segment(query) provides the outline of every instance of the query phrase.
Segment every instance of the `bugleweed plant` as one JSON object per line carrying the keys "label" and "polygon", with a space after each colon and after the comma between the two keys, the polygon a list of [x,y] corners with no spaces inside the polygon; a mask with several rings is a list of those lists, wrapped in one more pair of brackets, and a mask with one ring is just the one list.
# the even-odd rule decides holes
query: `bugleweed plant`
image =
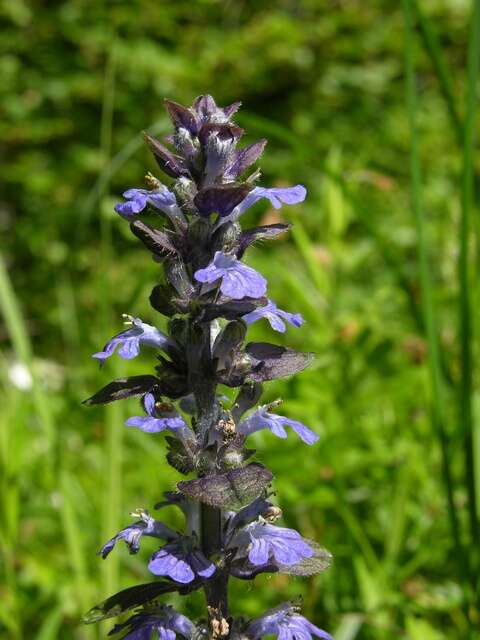
{"label": "bugleweed plant", "polygon": [[[272,472],[252,458],[256,452],[245,445],[249,435],[265,428],[279,438],[286,438],[288,425],[307,446],[317,443],[318,435],[298,421],[275,413],[279,402],[258,406],[264,382],[298,373],[310,363],[312,355],[273,344],[245,342],[248,325],[266,319],[274,330],[284,333],[288,324],[298,328],[303,322],[302,316],[279,309],[267,296],[267,283],[263,276],[242,261],[246,251],[254,242],[275,237],[289,230],[286,223],[241,229],[240,216],[260,199],[267,198],[275,208],[303,201],[307,192],[301,184],[290,188],[267,188],[255,186],[260,174],[258,170],[241,179],[263,152],[266,139],[237,150],[243,130],[230,120],[241,103],[220,109],[211,96],[199,96],[191,109],[166,100],[166,106],[176,131],[166,139],[175,152],[147,134],[145,140],[161,169],[174,181],[171,191],[149,172],[146,177],[148,189],[129,189],[116,209],[163,269],[161,279],[150,295],[152,308],[169,318],[167,334],[137,318],[127,316],[128,329],[114,336],[95,357],[102,363],[116,352],[124,359],[134,359],[144,345],[157,351],[155,372],[114,380],[86,401],[90,406],[140,396],[144,415],[130,417],[125,424],[149,435],[165,432],[168,463],[182,474],[196,477],[178,482],[176,491],[166,493],[156,508],[174,504],[185,514],[184,532],[175,531],[143,509],[133,513],[136,521],[113,536],[99,552],[106,559],[118,541],[124,540],[131,554],[138,552],[143,535],[162,541],[147,565],[156,581],[122,590],[91,610],[84,620],[90,623],[129,612],[129,618],[113,627],[111,632],[129,640],[174,639],[177,634],[185,638],[260,638],[266,635],[299,640],[331,637],[300,614],[298,603],[286,602],[252,620],[231,614],[228,599],[229,578],[251,580],[263,572],[307,576],[323,571],[330,564],[330,554],[316,543],[301,536],[297,531],[276,524],[283,512],[270,501]],[[205,618],[195,623],[159,599],[172,591],[184,595],[203,588],[207,607]],[[219,384],[239,390],[231,403],[219,389]],[[137,217],[150,212],[161,228],[151,226]]]}

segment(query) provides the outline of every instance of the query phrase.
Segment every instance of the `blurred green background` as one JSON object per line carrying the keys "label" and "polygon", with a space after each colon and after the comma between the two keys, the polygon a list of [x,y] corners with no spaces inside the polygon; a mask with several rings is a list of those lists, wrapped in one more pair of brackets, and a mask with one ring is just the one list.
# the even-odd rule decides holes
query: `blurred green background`
{"label": "blurred green background", "polygon": [[[129,521],[129,511],[154,504],[180,477],[163,462],[163,438],[125,430],[121,423],[138,408],[134,401],[88,410],[79,403],[116,375],[148,371],[151,352],[127,364],[113,357],[102,372],[89,356],[120,328],[123,311],[159,322],[147,299],[158,269],[112,208],[125,188],[142,185],[145,172],[156,168],[141,141],[141,129],[163,134],[169,129],[161,102],[164,96],[189,105],[197,94],[212,93],[222,106],[240,98],[245,104],[236,121],[247,129],[247,143],[265,135],[270,141],[261,163],[265,186],[304,183],[310,193],[304,205],[273,211],[259,202],[244,222],[286,220],[296,225],[290,237],[253,249],[248,261],[269,278],[271,297],[283,308],[304,314],[306,325],[283,336],[273,335],[266,322],[251,329],[255,338],[278,340],[318,354],[312,368],[293,379],[271,383],[264,398],[284,397],[283,412],[320,432],[321,443],[309,449],[292,435],[285,443],[265,433],[254,436],[259,459],[272,468],[285,523],[318,540],[336,556],[328,573],[308,580],[260,577],[253,584],[232,583],[232,611],[253,615],[290,597],[303,595],[306,615],[341,640],[472,638],[478,625],[478,502],[480,498],[480,401],[473,339],[477,321],[478,212],[472,192],[473,175],[480,167],[474,148],[479,21],[468,0],[429,0],[396,2],[348,0],[48,1],[9,0],[1,6],[0,61],[2,188],[0,196],[1,259],[0,264],[0,395],[0,637],[89,640],[104,636],[108,628],[81,627],[80,615],[115,590],[149,578],[145,562],[154,545],[147,540],[138,556],[129,556],[123,545],[104,562],[95,555],[102,542]],[[203,603],[199,594],[178,604],[186,614],[201,614]],[[168,522],[181,524],[173,510]]]}

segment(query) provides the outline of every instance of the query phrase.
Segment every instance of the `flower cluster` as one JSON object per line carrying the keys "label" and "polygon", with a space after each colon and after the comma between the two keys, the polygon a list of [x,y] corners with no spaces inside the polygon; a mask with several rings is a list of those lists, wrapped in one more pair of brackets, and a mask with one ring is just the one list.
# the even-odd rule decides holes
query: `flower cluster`
{"label": "flower cluster", "polygon": [[[243,261],[246,250],[258,240],[274,238],[290,229],[288,224],[272,224],[243,229],[239,221],[243,213],[264,198],[275,208],[302,203],[307,191],[302,185],[286,188],[256,186],[260,171],[247,172],[264,151],[265,139],[239,148],[243,130],[231,120],[241,104],[237,103],[220,109],[211,96],[199,96],[190,109],[168,100],[165,104],[175,131],[162,142],[146,133],[145,141],[169,182],[168,186],[148,172],[145,188],[129,188],[114,210],[129,223],[132,233],[147,247],[162,270],[149,298],[152,308],[167,318],[166,332],[133,316],[126,316],[128,328],[112,337],[94,356],[103,366],[110,356],[133,360],[146,346],[156,352],[157,364],[150,373],[113,380],[84,402],[91,406],[137,396],[142,409],[126,421],[126,425],[166,440],[168,463],[186,477],[155,508],[173,504],[184,513],[184,531],[176,531],[141,508],[132,515],[137,519],[106,542],[99,553],[105,559],[122,540],[133,555],[149,543],[145,538],[157,539],[146,566],[154,581],[119,592],[92,609],[85,617],[87,623],[129,612],[131,617],[111,630],[129,640],[189,638],[199,637],[255,639],[274,634],[280,639],[305,640],[331,637],[300,615],[293,603],[286,603],[250,621],[231,614],[228,603],[228,583],[231,577],[250,580],[262,572],[307,576],[324,570],[330,565],[331,555],[316,543],[302,537],[299,532],[276,524],[283,512],[269,500],[272,473],[261,464],[250,460],[253,452],[245,446],[250,435],[265,428],[279,438],[286,438],[289,426],[307,446],[315,444],[320,436],[299,421],[277,413],[278,401],[257,407],[265,382],[297,373],[309,364],[312,355],[266,342],[244,342],[249,325],[265,319],[274,331],[285,332],[288,325],[298,329],[304,322],[301,315],[280,309],[268,296],[267,279]],[[157,600],[170,592],[186,593],[204,588],[208,607],[206,619],[194,622]],[[219,384],[238,390],[231,400],[219,391]]]}

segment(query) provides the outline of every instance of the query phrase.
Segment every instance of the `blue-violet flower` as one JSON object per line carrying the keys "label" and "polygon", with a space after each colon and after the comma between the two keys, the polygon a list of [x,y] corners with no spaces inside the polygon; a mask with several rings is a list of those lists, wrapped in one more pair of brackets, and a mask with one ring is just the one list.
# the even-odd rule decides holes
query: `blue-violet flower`
{"label": "blue-violet flower", "polygon": [[162,349],[171,344],[171,340],[164,334],[155,327],[145,323],[140,319],[125,314],[124,317],[129,319],[124,323],[132,327],[117,334],[109,340],[100,352],[95,353],[92,357],[102,361],[102,362],[113,354],[118,346],[118,355],[127,360],[135,358],[139,353],[141,344]]}
{"label": "blue-violet flower", "polygon": [[153,613],[140,612],[135,614],[124,622],[116,625],[111,631],[109,635],[115,634],[128,629],[128,633],[121,640],[175,640],[178,633],[188,640],[192,637],[194,629],[194,625],[188,618],[177,612],[170,606],[163,605],[156,608]]}
{"label": "blue-violet flower", "polygon": [[304,540],[298,532],[292,529],[280,527],[259,521],[249,524],[238,532],[231,542],[231,546],[238,546],[237,558],[247,555],[250,562],[257,566],[266,565],[270,559],[282,565],[293,565],[305,558],[314,556],[314,551]]}
{"label": "blue-violet flower", "polygon": [[268,429],[276,436],[282,438],[287,438],[287,433],[285,429],[285,425],[290,426],[306,444],[311,445],[318,441],[319,436],[301,422],[287,418],[287,417],[267,412],[271,405],[263,405],[252,414],[240,423],[237,428],[237,432],[246,436],[263,429]]}
{"label": "blue-violet flower", "polygon": [[173,410],[169,412],[171,415],[164,417],[157,417],[156,408],[156,403],[153,394],[147,393],[144,397],[144,406],[147,416],[133,416],[126,421],[126,426],[131,426],[136,427],[145,432],[150,433],[157,433],[166,430],[176,431],[181,430],[189,430],[183,419]]}
{"label": "blue-violet flower", "polygon": [[118,204],[114,207],[116,212],[120,214],[123,218],[129,219],[141,212],[149,205],[157,209],[166,213],[170,213],[172,207],[178,207],[174,193],[163,187],[152,190],[138,189],[134,188],[126,191],[122,194],[127,201]]}
{"label": "blue-violet flower", "polygon": [[265,318],[267,319],[274,330],[284,333],[286,330],[285,320],[291,325],[298,328],[304,323],[304,320],[300,313],[293,314],[278,308],[272,300],[268,300],[267,305],[257,308],[243,316],[242,319],[249,325],[260,319]]}
{"label": "blue-violet flower", "polygon": [[119,540],[124,540],[131,554],[137,553],[140,547],[140,537],[145,536],[160,538],[167,540],[177,537],[177,534],[167,526],[151,517],[146,510],[140,510],[131,514],[135,517],[140,517],[140,520],[123,529],[104,544],[98,554],[106,558]]}
{"label": "blue-violet flower", "polygon": [[275,209],[279,209],[284,204],[294,205],[304,201],[307,192],[303,185],[296,185],[292,187],[280,188],[275,188],[255,187],[244,199],[240,204],[236,206],[229,216],[227,216],[220,222],[232,221],[237,219],[260,199],[267,198]]}
{"label": "blue-violet flower", "polygon": [[235,256],[225,254],[217,250],[212,261],[206,268],[197,270],[194,275],[196,280],[203,283],[214,283],[221,279],[220,290],[224,295],[233,299],[241,299],[245,297],[258,298],[262,297],[266,293],[267,283],[264,277],[260,275],[257,271],[239,261]]}
{"label": "blue-violet flower", "polygon": [[191,544],[189,540],[184,537],[173,542],[169,543],[153,554],[148,565],[149,570],[154,574],[160,576],[167,576],[179,583],[189,583],[193,581],[197,575],[203,578],[209,578],[214,574],[216,569],[215,565],[208,560],[200,550],[191,548]]}
{"label": "blue-violet flower", "polygon": [[323,640],[333,640],[332,636],[315,626],[304,617],[298,614],[296,608],[289,603],[286,603],[268,611],[264,614],[250,622],[247,628],[246,633],[252,640],[256,640],[266,635],[275,635],[281,640],[312,640],[312,634]]}

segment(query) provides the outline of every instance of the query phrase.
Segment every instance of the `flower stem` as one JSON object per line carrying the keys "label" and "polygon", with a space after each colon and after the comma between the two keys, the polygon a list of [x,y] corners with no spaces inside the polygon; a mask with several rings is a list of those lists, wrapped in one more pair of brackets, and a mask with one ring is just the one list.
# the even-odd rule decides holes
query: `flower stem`
{"label": "flower stem", "polygon": [[[202,550],[207,557],[219,551],[222,545],[222,516],[221,509],[202,504],[201,511],[201,532]],[[205,583],[205,592],[209,613],[210,620],[215,619],[220,620],[228,617],[228,595],[227,591],[228,583],[228,575],[220,570],[217,570],[214,576]]]}

